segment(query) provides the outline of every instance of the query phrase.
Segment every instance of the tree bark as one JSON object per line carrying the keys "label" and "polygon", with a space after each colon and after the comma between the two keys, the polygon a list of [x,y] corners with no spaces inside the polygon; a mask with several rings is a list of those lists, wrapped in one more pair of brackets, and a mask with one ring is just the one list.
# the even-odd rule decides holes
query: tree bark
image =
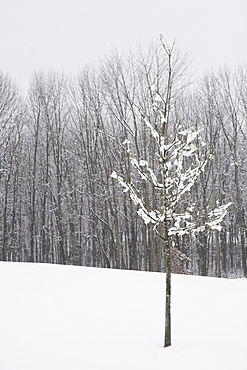
{"label": "tree bark", "polygon": [[165,220],[164,230],[165,246],[166,268],[166,290],[165,311],[165,336],[164,347],[167,347],[171,345],[171,250],[169,241],[168,230],[166,221]]}

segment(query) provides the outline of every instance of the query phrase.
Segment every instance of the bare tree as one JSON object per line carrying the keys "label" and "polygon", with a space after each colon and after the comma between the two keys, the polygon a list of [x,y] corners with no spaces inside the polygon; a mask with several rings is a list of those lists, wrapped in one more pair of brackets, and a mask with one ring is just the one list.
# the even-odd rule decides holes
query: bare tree
{"label": "bare tree", "polygon": [[137,105],[136,108],[139,113],[139,118],[149,130],[156,147],[154,167],[150,167],[149,160],[132,157],[131,142],[125,139],[126,152],[134,168],[140,176],[150,187],[154,188],[158,198],[158,202],[154,208],[147,200],[139,186],[132,181],[125,180],[114,171],[111,176],[119,181],[125,192],[129,192],[130,197],[137,208],[138,215],[143,218],[145,224],[153,224],[154,231],[163,239],[166,261],[166,289],[165,336],[164,347],[171,346],[171,260],[172,250],[178,254],[180,258],[185,258],[172,243],[172,236],[183,235],[187,233],[204,231],[209,227],[216,229],[220,228],[219,224],[222,220],[229,204],[219,207],[208,213],[207,217],[197,214],[194,220],[193,206],[184,195],[190,192],[199,175],[204,171],[208,158],[199,159],[198,153],[199,147],[196,143],[200,142],[199,131],[195,131],[191,128],[186,128],[179,124],[175,125],[170,123],[172,84],[173,75],[172,70],[172,56],[173,48],[169,48],[162,39],[162,44],[168,59],[168,80],[166,93],[163,97],[159,92],[153,89],[153,109],[159,118],[156,129]]}

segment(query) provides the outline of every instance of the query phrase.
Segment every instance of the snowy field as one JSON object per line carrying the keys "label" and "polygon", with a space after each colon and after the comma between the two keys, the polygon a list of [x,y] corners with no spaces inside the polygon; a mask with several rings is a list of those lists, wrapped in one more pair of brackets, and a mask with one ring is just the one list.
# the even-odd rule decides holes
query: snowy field
{"label": "snowy field", "polygon": [[232,280],[176,275],[172,275],[172,337],[173,345],[168,348],[163,348],[164,317],[164,274],[90,268],[82,267],[0,262],[0,294],[1,298],[0,313],[0,370],[162,370],[247,370],[247,279]]}

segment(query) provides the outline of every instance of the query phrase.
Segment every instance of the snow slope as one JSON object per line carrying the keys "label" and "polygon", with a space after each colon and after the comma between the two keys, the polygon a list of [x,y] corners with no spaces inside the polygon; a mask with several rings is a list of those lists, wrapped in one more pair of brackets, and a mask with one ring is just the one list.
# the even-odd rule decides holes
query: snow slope
{"label": "snow slope", "polygon": [[164,313],[164,274],[91,268],[83,267],[0,262],[0,295],[1,299],[0,312],[0,370],[98,370],[102,369],[115,370],[209,370],[233,370],[247,370],[247,279],[232,280],[176,275],[172,276],[173,292],[172,290],[173,346],[163,349]]}

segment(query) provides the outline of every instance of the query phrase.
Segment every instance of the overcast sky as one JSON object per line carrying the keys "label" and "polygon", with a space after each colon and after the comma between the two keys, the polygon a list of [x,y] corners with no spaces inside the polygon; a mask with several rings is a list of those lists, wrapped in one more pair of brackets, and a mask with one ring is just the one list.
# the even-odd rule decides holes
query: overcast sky
{"label": "overcast sky", "polygon": [[247,0],[120,0],[0,0],[0,69],[8,72],[25,91],[31,75],[35,70],[53,68],[74,73],[87,62],[96,61],[103,52],[108,53],[115,46],[121,50],[134,46],[139,42],[147,43],[151,40],[157,40],[160,33],[170,42],[174,37],[182,49],[188,51],[193,58],[194,67],[201,71],[207,68],[214,67],[227,63],[234,66],[247,60]]}

